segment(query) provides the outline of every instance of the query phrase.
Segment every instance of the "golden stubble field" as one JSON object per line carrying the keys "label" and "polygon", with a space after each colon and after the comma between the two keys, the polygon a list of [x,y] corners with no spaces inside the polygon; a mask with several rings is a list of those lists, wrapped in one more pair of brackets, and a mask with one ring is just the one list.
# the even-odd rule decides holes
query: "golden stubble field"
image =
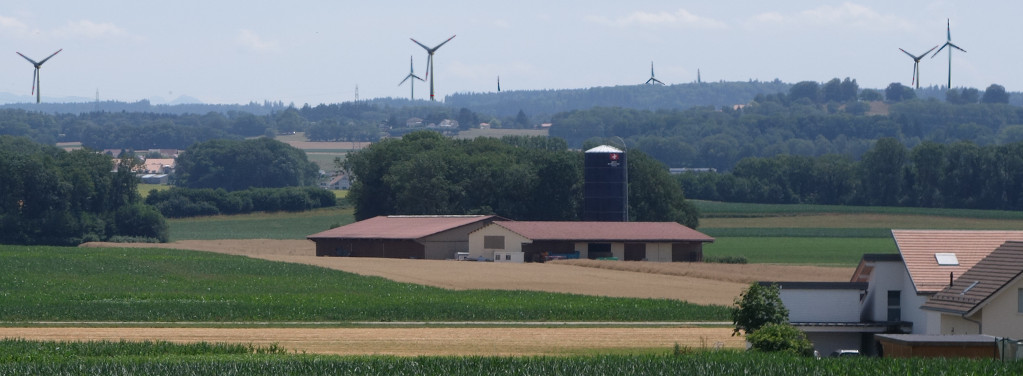
{"label": "golden stubble field", "polygon": [[[316,257],[313,243],[306,240],[253,240],[182,241],[164,244],[86,243],[85,247],[154,247],[215,252],[283,262],[301,263],[366,275],[451,289],[519,289],[607,296],[678,299],[700,304],[731,305],[734,299],[748,283],[758,280],[820,281],[847,281],[853,268],[769,265],[745,265],[596,261],[584,260],[562,261],[543,264],[517,264],[422,260]],[[552,323],[544,326],[507,327],[451,326],[323,328],[252,328],[28,327],[0,328],[0,337],[40,340],[89,340],[130,341],[159,340],[175,342],[224,342],[260,345],[277,344],[291,351],[314,353],[356,355],[383,354],[404,356],[437,355],[521,356],[668,351],[676,344],[687,347],[743,348],[744,338],[733,336],[730,327],[663,326],[653,327],[575,327]]]}

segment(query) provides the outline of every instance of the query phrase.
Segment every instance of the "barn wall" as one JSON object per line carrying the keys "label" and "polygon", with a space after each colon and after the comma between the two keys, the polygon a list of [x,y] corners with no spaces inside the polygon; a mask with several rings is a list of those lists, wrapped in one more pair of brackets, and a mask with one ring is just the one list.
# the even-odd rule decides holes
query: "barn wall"
{"label": "barn wall", "polygon": [[345,239],[315,239],[317,256],[338,256],[361,257],[406,258],[425,258],[425,249],[423,245],[411,240],[360,239]]}

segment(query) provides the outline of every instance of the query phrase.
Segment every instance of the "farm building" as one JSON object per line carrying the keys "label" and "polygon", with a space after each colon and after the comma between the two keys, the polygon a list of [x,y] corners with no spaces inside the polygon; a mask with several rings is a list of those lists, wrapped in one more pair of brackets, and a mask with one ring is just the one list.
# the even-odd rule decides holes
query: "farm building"
{"label": "farm building", "polygon": [[544,255],[585,258],[612,258],[631,261],[702,261],[702,244],[715,241],[711,237],[675,222],[552,222],[506,221],[495,220],[491,223],[469,234],[469,257],[475,259],[493,259],[496,253],[508,258],[518,258],[528,261],[541,261]]}
{"label": "farm building", "polygon": [[454,259],[457,252],[465,252],[468,248],[468,234],[494,221],[505,219],[497,216],[470,215],[454,216],[379,216],[308,236],[316,245],[316,256],[339,256],[430,259]]}

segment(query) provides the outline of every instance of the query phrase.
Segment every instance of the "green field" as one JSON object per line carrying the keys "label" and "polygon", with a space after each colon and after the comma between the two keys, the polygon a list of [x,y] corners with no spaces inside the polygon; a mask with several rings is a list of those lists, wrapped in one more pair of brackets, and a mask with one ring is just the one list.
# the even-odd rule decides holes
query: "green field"
{"label": "green field", "polygon": [[246,239],[304,239],[308,235],[327,230],[337,225],[344,225],[354,222],[353,209],[335,207],[302,212],[257,213],[240,215],[169,219],[171,241],[186,240]]}
{"label": "green field", "polygon": [[205,252],[160,249],[0,246],[0,321],[15,322],[50,321],[209,322],[256,321],[282,322],[423,321],[728,321],[729,309],[723,306],[702,306],[675,300],[618,298],[524,291],[469,290],[457,291],[393,281],[300,264],[277,262]]}
{"label": "green field", "polygon": [[891,238],[836,238],[814,237],[718,237],[714,243],[704,245],[704,255],[716,257],[743,256],[751,263],[803,264],[829,266],[856,266],[864,253],[892,253],[897,252],[894,242]]}
{"label": "green field", "polygon": [[550,357],[435,357],[345,356],[287,354],[274,347],[252,347],[203,343],[191,344],[172,344],[164,342],[50,342],[2,340],[0,344],[0,374],[83,374],[194,375],[279,375],[288,374],[345,375],[671,375],[1015,375],[1023,373],[1023,362],[1001,362],[984,359],[913,358],[905,359],[881,358],[813,358],[788,355],[730,351],[691,351],[675,354],[668,348],[659,354],[641,355],[605,355]]}

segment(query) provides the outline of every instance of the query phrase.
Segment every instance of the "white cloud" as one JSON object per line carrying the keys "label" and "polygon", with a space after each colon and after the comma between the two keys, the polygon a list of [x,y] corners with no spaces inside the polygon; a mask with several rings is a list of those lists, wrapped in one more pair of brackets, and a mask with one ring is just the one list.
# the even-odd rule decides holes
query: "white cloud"
{"label": "white cloud", "polygon": [[31,34],[32,32],[29,26],[17,18],[11,17],[0,16],[0,33],[6,35],[21,36]]}
{"label": "white cloud", "polygon": [[636,25],[643,26],[679,26],[700,29],[724,29],[728,26],[723,22],[710,18],[698,16],[684,9],[680,9],[674,12],[660,11],[662,12],[650,12],[636,11],[626,16],[613,19],[609,19],[602,16],[590,16],[586,18],[592,22],[619,27],[627,27]]}
{"label": "white cloud", "polygon": [[279,52],[280,48],[279,43],[275,40],[264,40],[252,30],[244,29],[240,30],[236,41],[245,48],[255,52],[266,53]]}
{"label": "white cloud", "polygon": [[908,30],[913,28],[913,24],[906,20],[890,14],[882,14],[866,6],[849,2],[845,2],[837,6],[825,5],[791,14],[784,14],[776,12],[763,13],[753,16],[751,20],[753,24],[791,25],[820,25],[858,28],[867,31],[898,30]]}

